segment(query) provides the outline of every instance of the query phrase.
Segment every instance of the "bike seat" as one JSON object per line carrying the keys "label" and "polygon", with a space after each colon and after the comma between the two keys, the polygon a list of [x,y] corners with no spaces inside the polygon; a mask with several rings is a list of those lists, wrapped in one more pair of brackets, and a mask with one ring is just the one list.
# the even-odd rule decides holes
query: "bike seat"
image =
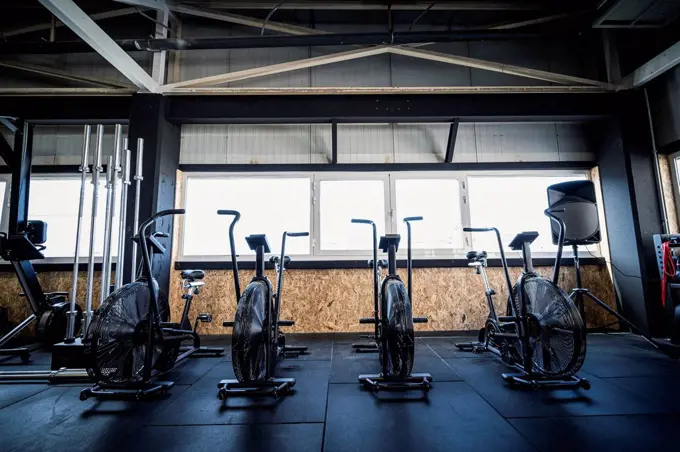
{"label": "bike seat", "polygon": [[[379,259],[378,262],[378,266],[381,268],[387,268],[388,264],[387,260],[383,259]],[[367,262],[369,268],[373,268],[373,259],[369,259]]]}
{"label": "bike seat", "polygon": [[190,281],[202,280],[205,276],[205,272],[202,270],[185,270],[180,273],[182,274],[181,275],[182,279]]}
{"label": "bike seat", "polygon": [[473,261],[479,261],[483,260],[487,258],[487,252],[485,251],[476,251],[472,250],[468,252],[467,251],[466,257],[468,260]]}

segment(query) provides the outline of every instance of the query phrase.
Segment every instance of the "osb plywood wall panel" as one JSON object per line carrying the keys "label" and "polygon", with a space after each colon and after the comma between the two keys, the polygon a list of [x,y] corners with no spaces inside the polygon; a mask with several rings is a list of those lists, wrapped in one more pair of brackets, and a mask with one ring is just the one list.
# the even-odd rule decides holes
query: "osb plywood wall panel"
{"label": "osb plywood wall panel", "polygon": [[[370,331],[370,325],[359,325],[358,318],[372,316],[372,283],[370,271],[363,269],[342,269],[338,270],[287,270],[285,275],[281,319],[296,320],[296,325],[285,330],[292,332],[351,332]],[[468,268],[428,268],[414,270],[413,298],[414,316],[427,316],[430,323],[417,325],[417,329],[432,331],[473,330],[483,326],[487,313],[481,277]],[[201,334],[223,334],[231,332],[221,326],[223,321],[233,320],[236,304],[231,270],[212,270],[206,272],[205,285],[200,294],[194,298],[192,317],[201,311],[213,314],[213,323],[201,325]],[[615,305],[614,291],[606,268],[602,266],[583,266],[583,284],[611,306]],[[495,300],[500,313],[507,293],[501,268],[488,268],[488,274],[491,284],[499,294]],[[173,319],[178,319],[182,310],[180,271],[174,271],[170,299]],[[599,309],[586,302],[589,327],[608,325],[616,320]],[[576,286],[573,269],[565,268],[560,277],[560,284],[566,291]],[[241,271],[242,291],[255,271]],[[552,267],[543,267],[536,270],[547,276],[551,275]],[[521,272],[521,268],[512,268],[511,276],[514,282]],[[274,275],[272,270],[267,276],[273,281]],[[405,279],[405,270],[400,272]]]}
{"label": "osb plywood wall panel", "polygon": [[678,221],[678,217],[673,186],[673,180],[671,174],[670,161],[668,156],[664,155],[659,155],[658,158],[661,183],[665,207],[667,212],[669,233],[674,234],[680,233],[680,225]]}
{"label": "osb plywood wall panel", "polygon": [[[0,291],[0,305],[8,309],[9,313],[9,319],[11,323],[18,323],[25,319],[31,312],[27,302],[25,298],[18,295],[22,292],[16,274],[7,272],[9,273],[0,273],[0,285],[4,289]],[[44,292],[71,291],[72,274],[68,272],[45,272],[38,275],[39,281]],[[84,308],[85,298],[86,272],[80,272],[78,278],[78,285],[77,296],[79,305]],[[99,297],[101,285],[101,273],[97,272],[95,275],[93,305],[95,309],[99,306]],[[28,327],[23,333],[24,336],[32,334],[33,327]]]}

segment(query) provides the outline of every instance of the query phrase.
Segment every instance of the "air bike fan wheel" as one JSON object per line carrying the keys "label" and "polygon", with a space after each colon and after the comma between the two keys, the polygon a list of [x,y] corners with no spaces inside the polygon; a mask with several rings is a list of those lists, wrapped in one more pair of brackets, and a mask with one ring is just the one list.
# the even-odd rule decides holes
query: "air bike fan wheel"
{"label": "air bike fan wheel", "polygon": [[[100,383],[112,385],[130,385],[144,381],[144,362],[148,337],[148,316],[150,297],[149,286],[144,279],[124,286],[110,295],[96,312],[85,338],[85,353],[88,360],[88,373]],[[161,337],[156,337],[153,353],[153,368],[162,371],[172,366],[179,350],[177,345],[164,348]],[[160,291],[159,296],[159,314],[161,322],[167,322],[169,318],[169,307],[167,297]]]}
{"label": "air bike fan wheel", "polygon": [[388,278],[383,282],[383,309],[385,313],[386,323],[383,327],[384,344],[385,350],[379,355],[387,361],[386,366],[388,371],[388,375],[404,379],[408,377],[411,373],[414,361],[415,345],[413,322],[411,304],[404,285],[398,278]]}
{"label": "air bike fan wheel", "polygon": [[526,304],[527,322],[527,328],[530,338],[530,343],[533,350],[533,363],[534,371],[548,377],[559,378],[572,376],[580,369],[584,361],[586,352],[586,333],[584,325],[576,306],[566,293],[550,281],[537,275],[529,274],[521,280],[519,285]]}
{"label": "air bike fan wheel", "polygon": [[[268,318],[269,312],[267,308],[270,287],[267,281],[259,280],[250,283],[242,295],[237,307],[232,335],[232,365],[237,380],[242,383],[257,381],[263,381],[266,377],[266,360],[267,334],[266,329],[270,323]],[[276,343],[270,343],[271,367],[275,365]],[[276,332],[272,331],[272,337],[276,337]],[[270,369],[270,375],[273,375],[273,369]]]}

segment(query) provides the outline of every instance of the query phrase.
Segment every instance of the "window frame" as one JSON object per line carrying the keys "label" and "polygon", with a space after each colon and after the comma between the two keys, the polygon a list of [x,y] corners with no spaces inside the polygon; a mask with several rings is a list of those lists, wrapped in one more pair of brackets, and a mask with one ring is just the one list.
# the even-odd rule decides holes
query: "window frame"
{"label": "window frame", "polygon": [[[584,175],[586,180],[592,180],[591,174],[590,170],[572,169],[553,169],[549,170],[513,170],[503,171],[471,171],[466,173],[466,180],[470,177],[549,177],[563,177],[579,175]],[[532,250],[532,258],[555,258],[555,252],[535,251]],[[493,250],[486,250],[489,256],[493,258],[500,258],[500,251],[494,248]],[[587,251],[582,246],[579,250],[579,257],[594,257]],[[565,247],[563,251],[563,257],[573,257],[573,252],[570,247]],[[597,244],[595,257],[599,257],[602,255],[600,245]],[[472,233],[468,233],[469,237],[469,246],[472,246]],[[506,258],[519,257],[510,255],[506,250]],[[468,221],[471,221],[470,210],[468,206]],[[473,227],[488,227],[484,225],[476,225]],[[547,202],[547,193],[545,193],[546,199]],[[603,223],[601,220],[601,228]],[[518,230],[516,233],[522,232]]]}
{"label": "window frame", "polygon": [[[384,215],[385,229],[384,233],[391,233],[392,227],[390,220],[390,212],[392,208],[391,201],[389,194],[390,181],[388,172],[368,172],[364,173],[358,172],[349,173],[337,172],[329,172],[327,173],[316,173],[314,179],[314,185],[312,210],[315,223],[313,241],[312,256],[331,257],[345,257],[349,256],[356,257],[363,256],[370,252],[370,250],[329,250],[325,251],[321,249],[321,209],[320,205],[321,187],[321,182],[328,181],[383,181],[383,194],[385,210]],[[381,231],[377,231],[379,237],[382,233]]]}
{"label": "window frame", "polygon": [[[37,180],[71,180],[81,182],[81,172],[69,173],[49,173],[35,173],[31,174],[31,184]],[[0,226],[2,230],[8,232],[11,196],[11,174],[0,175],[0,180],[4,180],[3,176],[9,181],[5,195],[5,201],[2,219]],[[74,261],[74,255],[68,256],[46,256],[39,262],[49,264],[72,264]],[[100,187],[99,203],[106,203],[106,190],[102,187]],[[90,250],[81,248],[81,252],[85,252],[79,258],[81,263],[89,258],[88,254]],[[95,254],[94,261],[97,265],[103,263],[103,255],[99,256]],[[98,230],[97,241],[103,240],[104,229]],[[29,188],[29,197],[28,218],[31,218],[30,201],[32,193]],[[111,255],[111,261],[114,266],[118,260],[118,255]],[[92,184],[91,173],[89,172],[86,180],[86,184]],[[90,215],[83,218],[83,226],[87,221],[89,228]],[[101,173],[99,182],[105,184],[105,178],[101,178],[106,173]],[[116,211],[119,216],[119,204],[116,204]],[[119,184],[117,196],[121,196]],[[111,248],[117,253],[117,246]],[[49,222],[48,224],[48,241],[49,239]],[[115,222],[114,227],[119,224]]]}
{"label": "window frame", "polygon": [[[309,226],[310,240],[310,254],[300,255],[286,253],[293,257],[302,257],[306,258],[312,256],[314,251],[313,236],[314,223],[313,218],[313,206],[314,186],[313,173],[307,172],[278,172],[274,173],[266,172],[184,172],[182,175],[182,183],[180,200],[182,209],[186,207],[188,189],[188,180],[191,178],[214,179],[242,179],[247,178],[270,179],[291,179],[310,178],[310,222]],[[195,262],[218,261],[226,261],[231,262],[231,255],[212,255],[208,256],[191,254],[185,254],[184,245],[185,215],[180,215],[178,221],[179,232],[178,235],[178,248],[177,261],[191,261]],[[237,257],[241,261],[255,261],[255,255],[243,255]],[[224,237],[228,241],[228,230],[224,230]],[[228,209],[229,205],[222,208]]]}
{"label": "window frame", "polygon": [[[469,226],[470,222],[469,208],[467,208],[467,200],[468,194],[467,185],[467,174],[463,172],[443,171],[430,171],[426,172],[396,172],[390,175],[390,189],[392,210],[390,212],[392,224],[392,231],[397,234],[400,220],[396,215],[397,198],[396,187],[397,180],[421,180],[434,179],[457,180],[459,189],[459,205],[461,224],[461,231],[463,248],[457,249],[452,248],[434,249],[412,249],[412,255],[417,257],[434,259],[443,257],[447,258],[465,254],[470,245],[469,234],[462,231],[462,228]],[[404,256],[408,253],[406,246],[401,246],[397,256]]]}
{"label": "window frame", "polygon": [[673,192],[675,203],[675,209],[680,217],[680,173],[679,175],[680,169],[678,166],[680,163],[680,151],[678,151],[668,155],[671,176],[673,188]]}
{"label": "window frame", "polygon": [[[328,171],[306,172],[264,172],[260,171],[228,172],[182,172],[181,179],[182,184],[178,201],[178,207],[186,207],[188,178],[231,179],[258,178],[260,179],[305,178],[310,179],[310,254],[292,256],[304,261],[316,261],[333,260],[348,261],[366,258],[371,252],[366,250],[321,250],[320,195],[321,181],[382,180],[384,185],[385,231],[378,231],[378,234],[397,232],[400,219],[396,217],[396,180],[444,179],[457,180],[459,185],[459,204],[462,228],[471,226],[471,215],[469,201],[469,177],[554,177],[583,176],[588,180],[592,180],[590,170],[584,169],[565,169],[527,170],[481,170],[459,171],[365,171],[340,172]],[[449,259],[462,258],[472,245],[472,233],[462,232],[463,249],[414,249],[413,254],[417,259]],[[177,262],[231,262],[230,256],[215,255],[208,256],[184,254],[184,216],[180,216],[178,220],[179,232]],[[554,257],[554,252],[541,252],[537,251],[532,254],[537,258]],[[254,261],[254,255],[244,255],[239,257],[240,261]],[[406,255],[406,246],[400,248],[398,255],[401,259]],[[488,250],[490,257],[498,257],[499,253],[496,249]],[[564,253],[565,258],[571,256],[571,249],[565,248]],[[591,257],[587,251],[582,250],[582,257]],[[602,255],[598,244],[597,256]]]}

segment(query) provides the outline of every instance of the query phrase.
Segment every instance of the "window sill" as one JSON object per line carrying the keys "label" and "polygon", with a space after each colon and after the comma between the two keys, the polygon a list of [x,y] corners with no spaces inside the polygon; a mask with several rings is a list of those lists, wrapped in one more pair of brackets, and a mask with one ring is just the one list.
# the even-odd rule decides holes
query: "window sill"
{"label": "window sill", "polygon": [[[293,260],[288,264],[287,269],[363,269],[367,268],[367,259],[357,260]],[[175,270],[185,270],[199,268],[205,270],[229,270],[233,268],[230,261],[187,261],[175,261]],[[468,267],[468,259],[413,259],[413,268],[447,268]],[[583,257],[580,260],[581,265],[605,265],[605,258]],[[534,258],[534,267],[554,266],[554,258]],[[239,269],[251,270],[255,269],[255,261],[239,261]],[[507,260],[510,267],[522,267],[521,259],[513,258]],[[488,267],[501,267],[501,260],[492,258],[488,260]],[[562,265],[566,267],[573,266],[573,258],[562,258]],[[397,268],[406,269],[406,261],[400,258],[397,262]],[[273,270],[273,265],[266,262],[265,267]]]}

